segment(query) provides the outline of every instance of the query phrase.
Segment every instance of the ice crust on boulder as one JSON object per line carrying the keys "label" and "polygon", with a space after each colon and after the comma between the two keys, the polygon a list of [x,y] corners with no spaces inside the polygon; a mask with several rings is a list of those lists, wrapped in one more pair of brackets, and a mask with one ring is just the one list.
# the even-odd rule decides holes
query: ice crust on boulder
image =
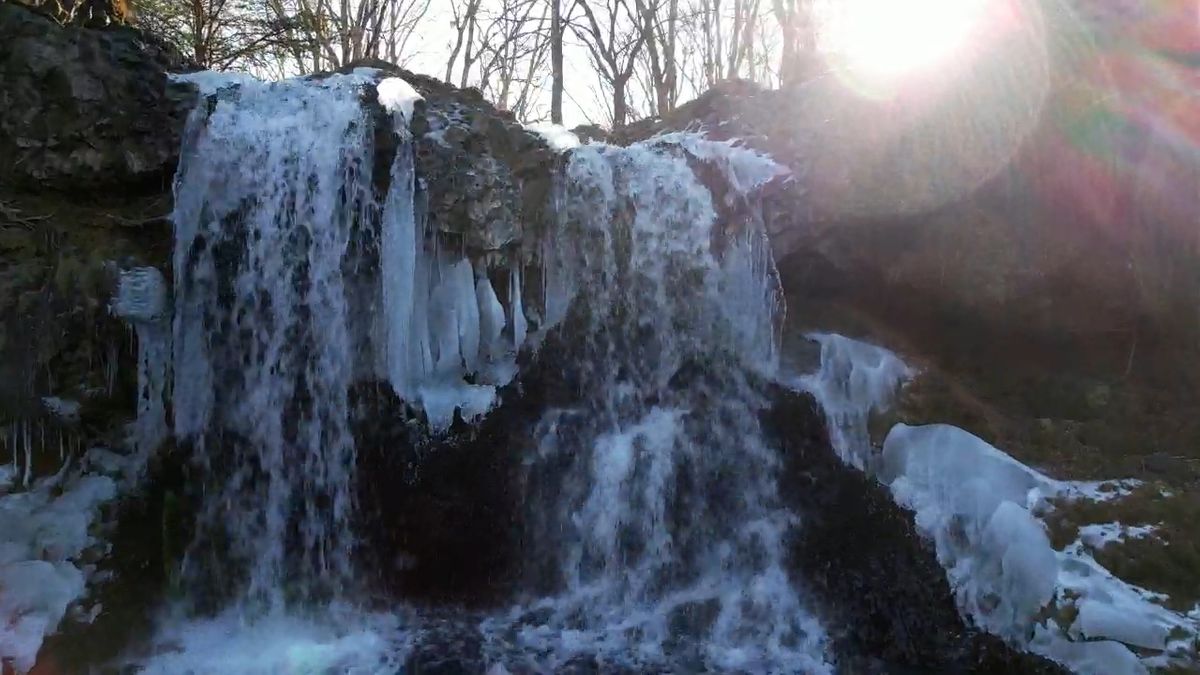
{"label": "ice crust on boulder", "polygon": [[[915,511],[917,527],[934,541],[940,562],[946,569],[961,609],[984,629],[1063,663],[1078,673],[1115,675],[1146,672],[1146,665],[1131,648],[1138,648],[1184,659],[1194,659],[1184,639],[1171,643],[1171,634],[1198,636],[1200,622],[1165,608],[1153,601],[1161,597],[1123,582],[1101,566],[1079,545],[1056,551],[1050,544],[1041,515],[1051,508],[1049,498],[1079,498],[1077,485],[1050,479],[960,428],[945,425],[911,426],[897,424],[885,440],[879,479],[889,486],[897,502]],[[1075,620],[1064,628],[1052,619],[1043,619],[1045,608],[1069,609],[1075,609]],[[1100,528],[1084,528],[1084,537]]]}
{"label": "ice crust on boulder", "polygon": [[[1059,481],[1035,470],[966,431],[949,425],[893,426],[879,453],[872,447],[866,424],[871,413],[887,409],[902,384],[914,373],[887,349],[838,335],[814,334],[807,336],[822,346],[819,370],[787,383],[814,395],[824,408],[832,444],[845,463],[867,471],[889,487],[896,501],[914,512],[917,529],[931,540],[963,614],[980,627],[1086,675],[1122,675],[1144,673],[1151,664],[1196,663],[1195,642],[1200,632],[1200,611],[1182,615],[1158,604],[1166,597],[1125,583],[1096,562],[1088,551],[1121,538],[1153,536],[1153,525],[1126,526],[1118,523],[1082,526],[1079,541],[1059,551],[1052,548],[1042,519],[1058,500],[1106,501],[1125,497],[1142,483],[1132,479],[1105,481]],[[1066,626],[1053,617],[1074,616]]]}
{"label": "ice crust on boulder", "polygon": [[579,137],[562,125],[547,123],[534,123],[526,125],[525,129],[538,135],[555,151],[562,152],[580,146]]}
{"label": "ice crust on boulder", "polygon": [[1037,614],[1054,596],[1058,562],[1042,524],[1028,510],[1054,489],[1053,481],[1035,472],[961,429],[946,425],[915,427],[899,424],[892,428],[884,444],[879,479],[889,486],[897,502],[915,512],[917,528],[934,539],[939,560],[946,569],[960,607],[986,630],[1009,639],[1019,639],[1030,627]]}

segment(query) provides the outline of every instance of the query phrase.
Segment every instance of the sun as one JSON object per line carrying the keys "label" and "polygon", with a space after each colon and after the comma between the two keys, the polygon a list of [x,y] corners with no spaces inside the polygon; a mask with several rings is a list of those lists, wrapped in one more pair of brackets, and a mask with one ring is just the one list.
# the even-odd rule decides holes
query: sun
{"label": "sun", "polygon": [[818,11],[821,47],[838,69],[858,83],[874,89],[891,89],[910,76],[929,73],[952,66],[957,56],[964,55],[973,38],[977,36],[990,0],[842,0],[823,3]]}

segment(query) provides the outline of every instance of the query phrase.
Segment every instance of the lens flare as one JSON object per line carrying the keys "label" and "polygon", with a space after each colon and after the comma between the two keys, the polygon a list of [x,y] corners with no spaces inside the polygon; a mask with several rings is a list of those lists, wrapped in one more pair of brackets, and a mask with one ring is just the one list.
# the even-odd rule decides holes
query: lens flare
{"label": "lens flare", "polygon": [[983,19],[991,0],[847,0],[824,5],[819,18],[822,48],[841,71],[848,77],[873,89],[889,89],[908,76],[938,70],[953,63],[969,44]]}

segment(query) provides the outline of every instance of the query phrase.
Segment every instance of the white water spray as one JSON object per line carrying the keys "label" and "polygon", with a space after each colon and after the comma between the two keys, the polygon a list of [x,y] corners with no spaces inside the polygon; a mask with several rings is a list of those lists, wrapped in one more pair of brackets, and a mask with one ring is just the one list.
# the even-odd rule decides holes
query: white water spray
{"label": "white water spray", "polygon": [[[506,668],[553,672],[581,659],[632,670],[741,670],[753,672],[827,672],[825,634],[785,571],[785,539],[796,518],[779,503],[775,480],[779,459],[760,427],[759,414],[768,405],[754,373],[774,369],[775,322],[782,305],[761,229],[752,221],[717,254],[712,239],[718,215],[709,190],[698,180],[677,142],[661,142],[624,148],[585,146],[574,151],[567,172],[564,227],[557,253],[568,258],[550,269],[571,272],[584,323],[569,339],[582,341],[574,367],[579,369],[584,400],[576,407],[548,412],[540,424],[537,455],[529,465],[535,555],[555,560],[556,583],[546,596],[484,621],[488,658]],[[773,164],[758,155],[721,144],[703,145],[721,161],[758,162],[764,176],[774,175]]]}

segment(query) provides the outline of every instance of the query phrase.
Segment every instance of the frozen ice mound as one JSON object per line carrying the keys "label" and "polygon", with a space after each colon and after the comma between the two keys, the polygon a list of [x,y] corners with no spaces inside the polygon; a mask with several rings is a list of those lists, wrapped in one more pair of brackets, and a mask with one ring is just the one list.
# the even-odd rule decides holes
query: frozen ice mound
{"label": "frozen ice mound", "polygon": [[[84,597],[92,567],[79,561],[86,550],[105,545],[92,535],[91,530],[102,506],[116,497],[119,484],[109,475],[67,474],[65,470],[59,474],[40,479],[29,489],[0,497],[0,661],[10,661],[19,674],[33,668],[44,637],[54,633],[71,606]],[[88,454],[98,453],[97,461],[86,461],[92,467],[108,466],[113,474],[129,471],[127,464],[102,455],[108,452],[97,449]]]}
{"label": "frozen ice mound", "polygon": [[939,559],[947,571],[961,608],[988,631],[1015,640],[1028,632],[1036,615],[1053,598],[1058,562],[1041,522],[1028,509],[1055,488],[1053,481],[1031,470],[971,434],[950,425],[909,426],[898,424],[890,431],[884,444],[879,479],[890,487],[896,502],[914,511],[917,528],[934,539]]}
{"label": "frozen ice mound", "polygon": [[1050,497],[1079,498],[1082,493],[1076,484],[1050,479],[962,429],[946,425],[910,426],[898,423],[884,441],[879,479],[890,487],[896,502],[914,511],[917,529],[932,539],[962,612],[984,629],[1058,661],[1079,673],[1115,675],[1147,672],[1147,662],[1195,659],[1192,644],[1200,630],[1200,622],[1154,603],[1160,596],[1122,582],[1098,564],[1082,546],[1072,546],[1060,552],[1052,548],[1039,515],[1051,509]]}

